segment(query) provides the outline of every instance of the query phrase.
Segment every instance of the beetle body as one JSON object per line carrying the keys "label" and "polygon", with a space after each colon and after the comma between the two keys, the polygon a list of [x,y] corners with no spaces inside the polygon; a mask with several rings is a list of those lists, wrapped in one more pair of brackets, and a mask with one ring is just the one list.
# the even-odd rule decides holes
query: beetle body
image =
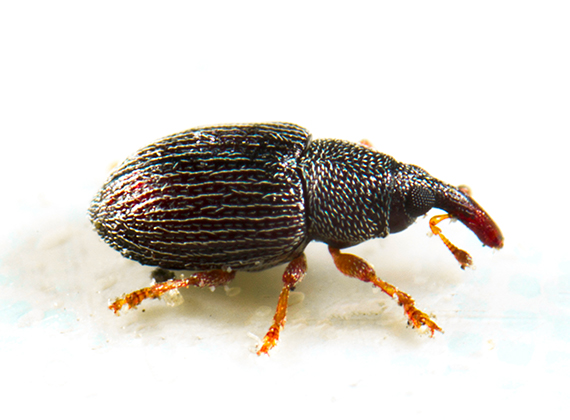
{"label": "beetle body", "polygon": [[[167,137],[142,149],[122,164],[112,175],[94,200],[90,210],[91,219],[104,240],[127,257],[146,265],[189,270],[229,269],[250,271],[265,269],[291,260],[301,254],[311,240],[321,241],[337,248],[343,248],[403,230],[434,206],[450,211],[459,204],[475,215],[480,211],[466,195],[430,176],[420,168],[400,163],[391,157],[363,146],[338,140],[312,140],[306,129],[291,124],[273,123],[208,127],[195,129]],[[488,245],[498,246],[496,239]]]}
{"label": "beetle body", "polygon": [[307,233],[303,186],[298,160],[309,143],[310,135],[302,128],[285,124],[225,126],[196,129],[167,137],[142,149],[122,164],[112,175],[94,201],[90,211],[92,220],[101,236],[112,246],[127,257],[148,265],[170,269],[207,270],[216,268],[238,270],[260,270],[289,261],[302,252],[307,243]]}
{"label": "beetle body", "polygon": [[[440,208],[461,221],[478,236],[484,245],[501,248],[503,239],[498,227],[481,207],[461,190],[435,179],[419,167],[401,163],[389,156],[364,146],[333,139],[312,140],[308,131],[294,124],[269,123],[202,127],[169,136],[138,151],[113,172],[93,201],[89,213],[96,230],[105,241],[124,255],[143,264],[168,269],[182,269],[196,271],[218,270],[222,272],[261,270],[290,261],[286,274],[294,280],[286,284],[289,291],[302,277],[306,269],[301,261],[305,247],[313,240],[328,243],[338,268],[347,274],[369,282],[363,273],[353,273],[353,261],[343,271],[341,254],[334,254],[340,249],[403,230],[433,207]],[[214,285],[231,280],[216,272],[212,276]]]}

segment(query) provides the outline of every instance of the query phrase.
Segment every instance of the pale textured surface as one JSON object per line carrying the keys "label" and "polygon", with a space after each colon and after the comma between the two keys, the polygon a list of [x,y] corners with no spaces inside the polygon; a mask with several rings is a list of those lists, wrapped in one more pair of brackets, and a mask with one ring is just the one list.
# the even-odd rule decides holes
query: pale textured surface
{"label": "pale textured surface", "polygon": [[[2,192],[0,252],[0,354],[2,358],[3,410],[24,417],[57,413],[59,418],[203,418],[207,415],[260,418],[274,407],[277,417],[382,418],[424,416],[441,418],[560,415],[568,393],[564,384],[570,374],[570,262],[568,255],[567,152],[570,81],[568,10],[563,2],[400,3],[380,7],[367,3],[273,6],[238,1],[204,8],[174,4],[100,3],[54,2],[18,3],[2,8],[0,32],[5,42],[1,84]],[[406,327],[401,308],[369,286],[338,274],[324,245],[312,244],[307,251],[309,273],[297,290],[281,342],[269,358],[255,356],[256,339],[268,329],[280,289],[281,266],[266,272],[239,275],[227,290],[184,290],[185,304],[173,308],[151,301],[142,309],[116,318],[106,307],[107,300],[147,284],[150,269],[126,260],[99,240],[85,216],[89,202],[106,178],[110,165],[166,133],[213,123],[287,120],[308,128],[316,138],[370,139],[378,149],[404,162],[415,163],[447,183],[471,185],[474,197],[500,225],[506,239],[503,251],[485,249],[462,224],[441,225],[446,236],[472,254],[477,269],[463,272],[438,239],[426,237],[428,219],[421,219],[407,231],[351,249],[374,264],[380,276],[415,297],[419,308],[434,316],[446,333],[430,339]]]}

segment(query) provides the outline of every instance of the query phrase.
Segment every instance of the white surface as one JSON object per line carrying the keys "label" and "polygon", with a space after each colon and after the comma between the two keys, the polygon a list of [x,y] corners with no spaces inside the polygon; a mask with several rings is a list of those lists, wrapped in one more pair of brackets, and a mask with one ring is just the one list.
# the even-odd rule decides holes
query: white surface
{"label": "white surface", "polygon": [[[567,240],[567,145],[569,137],[569,10],[566,2],[350,2],[209,2],[209,7],[187,2],[49,2],[18,2],[2,6],[0,16],[2,47],[1,89],[2,187],[0,262],[0,355],[3,359],[1,400],[4,411],[37,414],[58,413],[61,418],[106,416],[141,418],[248,416],[258,418],[321,415],[342,418],[426,415],[439,418],[559,413],[569,393],[565,384],[570,373],[570,264]],[[475,197],[503,229],[507,242],[499,253],[481,247],[476,238],[459,223],[443,228],[449,239],[472,254],[478,269],[463,272],[437,238],[427,238],[427,219],[422,219],[406,232],[350,249],[374,264],[381,277],[413,295],[420,308],[435,315],[446,333],[430,339],[408,328],[399,307],[382,294],[337,272],[323,244],[312,244],[307,251],[310,272],[300,287],[280,343],[269,358],[255,356],[256,339],[268,329],[280,289],[281,266],[263,273],[238,275],[230,291],[186,290],[184,305],[171,309],[159,302],[145,303],[141,309],[116,318],[106,307],[109,299],[147,285],[151,269],[126,260],[102,243],[89,225],[85,210],[110,168],[138,148],[166,134],[206,123],[288,120],[307,127],[317,137],[371,140],[379,150],[420,166],[449,183],[471,185]]]}

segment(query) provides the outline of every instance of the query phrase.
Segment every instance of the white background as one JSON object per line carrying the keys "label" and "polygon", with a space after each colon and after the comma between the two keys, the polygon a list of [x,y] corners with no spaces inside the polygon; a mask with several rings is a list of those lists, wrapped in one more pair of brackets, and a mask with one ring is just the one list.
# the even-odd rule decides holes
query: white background
{"label": "white background", "polygon": [[[2,362],[0,402],[4,410],[67,417],[156,418],[286,417],[381,418],[418,415],[445,418],[526,414],[557,415],[568,397],[567,380],[570,370],[570,265],[567,220],[568,199],[567,146],[570,134],[570,13],[566,1],[234,2],[22,1],[0,6],[0,137],[2,144],[0,171],[0,355]],[[297,290],[280,343],[268,358],[255,356],[257,341],[268,329],[281,286],[282,267],[255,274],[241,273],[228,290],[184,290],[185,304],[171,309],[159,301],[144,303],[143,308],[116,318],[107,308],[108,299],[147,285],[151,268],[126,260],[99,240],[88,222],[85,209],[115,163],[156,138],[201,124],[276,120],[293,122],[308,128],[316,138],[369,139],[379,150],[420,166],[449,183],[471,185],[474,197],[501,226],[506,239],[503,251],[485,249],[462,224],[441,224],[450,239],[473,255],[477,269],[462,271],[438,239],[427,237],[428,219],[421,219],[407,231],[350,249],[374,264],[380,277],[414,296],[420,308],[435,316],[445,332],[431,339],[407,327],[401,309],[385,295],[337,272],[323,244],[312,244],[307,250],[310,272]]]}

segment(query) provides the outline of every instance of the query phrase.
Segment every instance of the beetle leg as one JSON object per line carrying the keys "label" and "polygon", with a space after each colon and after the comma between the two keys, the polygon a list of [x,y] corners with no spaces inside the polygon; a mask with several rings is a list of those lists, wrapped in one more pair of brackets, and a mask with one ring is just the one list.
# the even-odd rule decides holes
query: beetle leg
{"label": "beetle leg", "polygon": [[117,314],[125,304],[130,309],[135,307],[141,303],[144,299],[154,299],[158,298],[162,295],[171,290],[192,286],[205,287],[219,286],[227,283],[235,277],[235,271],[218,270],[207,271],[195,273],[187,278],[181,279],[172,279],[162,282],[157,283],[151,286],[133,292],[116,299],[113,303],[109,305],[109,309],[113,310]]}
{"label": "beetle leg", "polygon": [[372,265],[367,262],[363,259],[354,255],[340,252],[340,250],[329,246],[329,250],[338,269],[345,275],[356,278],[362,281],[372,283],[393,298],[398,300],[399,305],[403,307],[409,321],[414,327],[419,328],[424,324],[430,331],[432,337],[436,330],[442,332],[441,328],[436,324],[424,313],[417,309],[411,296],[399,290],[394,286],[378,278]]}
{"label": "beetle leg", "polygon": [[288,304],[288,300],[290,292],[305,276],[307,269],[307,263],[305,255],[303,254],[290,262],[286,268],[282,279],[283,283],[283,287],[279,297],[273,323],[263,340],[262,345],[257,353],[258,355],[265,354],[276,345],[279,338],[279,335],[285,324]]}
{"label": "beetle leg", "polygon": [[449,214],[444,214],[435,216],[430,219],[429,224],[431,230],[433,234],[438,235],[445,245],[449,249],[456,259],[460,264],[462,269],[463,269],[472,265],[472,259],[470,255],[465,251],[458,248],[453,244],[441,233],[441,229],[435,225],[446,219],[454,217]]}

